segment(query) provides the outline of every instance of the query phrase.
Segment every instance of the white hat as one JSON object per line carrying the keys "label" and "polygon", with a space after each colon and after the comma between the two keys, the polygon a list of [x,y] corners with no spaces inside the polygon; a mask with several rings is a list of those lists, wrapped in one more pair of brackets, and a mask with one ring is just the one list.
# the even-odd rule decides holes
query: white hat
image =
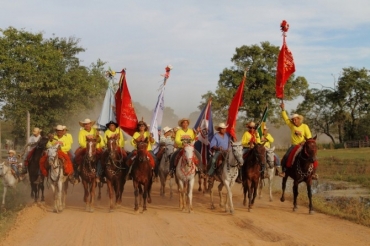
{"label": "white hat", "polygon": [[16,151],[11,149],[11,150],[8,151],[8,153],[13,153],[15,156],[16,152]]}
{"label": "white hat", "polygon": [[36,127],[33,129],[33,134],[37,134],[41,132],[42,130],[40,128]]}
{"label": "white hat", "polygon": [[247,126],[247,127],[252,128],[254,128],[256,126],[255,122],[252,121],[248,123]]}
{"label": "white hat", "polygon": [[90,122],[93,126],[95,123],[95,121],[91,121],[91,120],[87,118],[83,121],[79,121],[80,126],[82,126],[83,128],[84,124],[89,124]]}
{"label": "white hat", "polygon": [[66,126],[65,125],[61,126],[63,127],[63,130],[68,130]]}
{"label": "white hat", "polygon": [[171,129],[173,128],[171,128],[167,126],[163,128],[163,132],[166,133],[173,130]]}
{"label": "white hat", "polygon": [[63,126],[62,125],[57,125],[55,128],[55,130],[58,130],[56,131],[60,130],[64,130]]}
{"label": "white hat", "polygon": [[263,128],[264,130],[268,130],[268,129],[265,124]]}
{"label": "white hat", "polygon": [[293,114],[291,117],[291,119],[297,118],[301,120],[302,122],[303,120],[303,116],[298,114]]}
{"label": "white hat", "polygon": [[214,129],[219,130],[220,128],[225,129],[229,126],[224,124],[226,123],[219,123],[219,125]]}

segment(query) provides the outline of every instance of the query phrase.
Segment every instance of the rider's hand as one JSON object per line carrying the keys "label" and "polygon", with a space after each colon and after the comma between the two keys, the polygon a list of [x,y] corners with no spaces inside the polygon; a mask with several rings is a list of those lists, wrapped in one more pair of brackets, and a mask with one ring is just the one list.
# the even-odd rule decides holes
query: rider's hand
{"label": "rider's hand", "polygon": [[283,102],[280,104],[281,109],[284,110],[285,110],[285,106]]}

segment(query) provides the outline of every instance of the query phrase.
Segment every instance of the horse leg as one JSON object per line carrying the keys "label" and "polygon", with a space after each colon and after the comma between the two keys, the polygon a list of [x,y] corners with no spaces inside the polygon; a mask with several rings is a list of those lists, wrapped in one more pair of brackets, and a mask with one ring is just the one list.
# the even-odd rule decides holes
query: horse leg
{"label": "horse leg", "polygon": [[62,193],[62,209],[66,208],[66,199],[68,187],[68,180],[65,180],[63,183],[62,188],[63,186],[62,190],[63,188]]}
{"label": "horse leg", "polygon": [[201,192],[202,190],[202,186],[201,188],[202,184],[202,180],[200,172],[198,175],[198,184],[199,186],[198,191]]}
{"label": "horse leg", "polygon": [[143,192],[142,196],[143,198],[143,208],[142,212],[144,213],[147,209],[146,205],[147,201],[148,193],[148,186],[150,185],[146,184],[144,185],[143,186]]}
{"label": "horse leg", "polygon": [[139,207],[138,203],[139,189],[138,187],[139,185],[137,181],[133,181],[134,191],[135,201],[134,206],[134,210],[137,211],[138,211]]}
{"label": "horse leg", "polygon": [[2,204],[2,207],[5,207],[5,199],[7,191],[7,187],[5,184],[3,194]]}
{"label": "horse leg", "polygon": [[45,201],[44,194],[44,183],[43,182],[39,184],[39,191],[38,194],[41,190],[41,202],[44,202]]}
{"label": "horse leg", "polygon": [[61,177],[57,184],[58,186],[58,209],[61,213],[63,210],[62,200],[63,194],[63,180],[62,180],[63,178]]}
{"label": "horse leg", "polygon": [[287,179],[287,175],[284,175],[286,176],[282,178],[282,195],[280,199],[281,202],[284,202],[285,200],[285,196],[284,198],[285,192]]}
{"label": "horse leg", "polygon": [[212,187],[210,190],[209,188],[210,195],[211,205],[211,209],[214,210],[215,208],[214,203],[213,192]]}
{"label": "horse leg", "polygon": [[94,212],[94,207],[95,193],[96,185],[97,187],[96,179],[93,179],[93,180],[91,184],[90,193],[90,212]]}
{"label": "horse leg", "polygon": [[165,178],[161,172],[160,174],[160,196],[164,197],[165,195],[165,185],[166,181]]}
{"label": "horse leg", "polygon": [[253,195],[252,190],[252,180],[248,179],[247,181],[248,191],[248,212],[250,212],[250,210],[252,207],[252,199]]}
{"label": "horse leg", "polygon": [[244,181],[243,182],[243,191],[244,197],[243,202],[243,206],[246,206],[246,195],[248,192],[248,185],[246,180]]}
{"label": "horse leg", "polygon": [[253,197],[251,203],[251,209],[254,204],[255,199],[257,195],[258,184],[259,178],[260,177],[256,177],[254,181],[252,182],[253,192]]}
{"label": "horse leg", "polygon": [[293,193],[294,197],[293,202],[293,211],[296,211],[298,208],[297,204],[298,190],[298,182],[296,181],[294,181],[293,188]]}
{"label": "horse leg", "polygon": [[314,212],[312,202],[312,195],[311,182],[307,182],[307,192],[309,200],[309,214],[313,214]]}
{"label": "horse leg", "polygon": [[[172,179],[169,180],[170,194],[170,198],[171,200],[173,196],[172,183]],[[168,173],[167,175],[169,175]]]}
{"label": "horse leg", "polygon": [[274,169],[273,167],[272,172],[269,173],[269,178],[268,176],[269,184],[269,201],[271,202],[273,201],[272,192],[273,179],[275,171],[275,167]]}
{"label": "horse leg", "polygon": [[89,206],[88,199],[89,193],[88,189],[89,189],[87,181],[86,182],[83,178],[82,182],[84,189],[84,193],[83,200],[85,203],[85,211],[89,211]]}
{"label": "horse leg", "polygon": [[57,213],[59,212],[58,210],[57,195],[57,188],[54,183],[53,181],[51,184],[51,186],[50,184],[54,197],[54,205],[53,212]]}
{"label": "horse leg", "polygon": [[259,183],[258,188],[258,198],[261,199],[262,198],[262,194],[263,184],[264,179],[261,177],[259,180],[258,185]]}
{"label": "horse leg", "polygon": [[193,177],[193,178],[189,180],[188,185],[188,191],[189,207],[189,213],[193,213],[192,199],[193,195],[193,190],[195,179],[195,177]]}
{"label": "horse leg", "polygon": [[204,189],[203,190],[203,194],[207,191],[208,187],[207,188],[208,183],[208,179],[207,176],[203,178],[203,185]]}
{"label": "horse leg", "polygon": [[232,215],[234,212],[234,208],[232,198],[232,188],[231,190],[232,186],[231,188],[230,183],[229,181],[225,181],[225,185],[227,192],[227,197],[225,205],[225,212],[228,212],[227,207],[229,203],[229,210]]}
{"label": "horse leg", "polygon": [[222,191],[223,186],[224,186],[222,182],[220,182],[220,184],[218,186],[218,191],[220,200],[219,205],[221,208],[225,206],[224,205]]}
{"label": "horse leg", "polygon": [[106,182],[108,190],[109,202],[109,212],[113,212],[114,207],[113,204],[113,192],[112,181],[109,179],[107,179],[107,182]]}
{"label": "horse leg", "polygon": [[178,183],[179,199],[179,206],[180,210],[184,211],[183,210],[185,209],[183,199],[184,201],[184,185],[182,180],[179,180]]}
{"label": "horse leg", "polygon": [[147,191],[147,197],[148,203],[151,203],[152,202],[151,197],[151,190],[153,182],[151,181],[149,181]]}

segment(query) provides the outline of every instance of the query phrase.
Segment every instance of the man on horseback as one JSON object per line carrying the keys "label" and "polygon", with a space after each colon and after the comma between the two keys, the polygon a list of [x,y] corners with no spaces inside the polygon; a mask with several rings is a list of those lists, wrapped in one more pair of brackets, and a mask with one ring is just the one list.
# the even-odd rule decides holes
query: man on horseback
{"label": "man on horseback", "polygon": [[7,160],[11,167],[14,173],[12,174],[14,175],[16,179],[21,180],[24,178],[20,175],[18,168],[18,161],[17,159],[15,150],[10,149],[8,152],[8,156]]}
{"label": "man on horseback", "polygon": [[[261,138],[261,143],[266,143],[263,145],[267,148],[271,148],[271,144],[274,142],[274,138],[272,136],[268,131],[268,129],[265,124],[263,127],[263,134]],[[277,170],[282,168],[281,167],[280,164],[280,160],[277,154],[275,152],[274,155],[275,157]],[[279,172],[277,171],[278,173],[279,175]]]}
{"label": "man on horseback", "polygon": [[[287,162],[289,155],[294,148],[295,146],[303,144],[306,140],[307,139],[312,138],[311,132],[308,126],[309,125],[304,124],[303,121],[303,117],[302,115],[294,114],[289,120],[289,118],[286,111],[285,112],[285,107],[284,103],[281,103],[282,115],[283,119],[291,130],[291,145],[282,159],[281,165],[282,167],[282,172],[280,172],[279,176],[284,177],[285,177],[285,173]],[[318,177],[315,172],[317,171],[314,167],[312,175],[312,179],[317,179]]]}
{"label": "man on horseback", "polygon": [[118,128],[118,124],[115,122],[111,121],[106,124],[107,129],[104,134],[104,139],[105,145],[107,142],[107,137],[110,137],[114,135],[118,135],[119,136],[118,139],[119,139],[118,143],[117,143],[119,147],[123,150],[125,141],[124,142],[124,137],[122,132],[120,128]]}
{"label": "man on horseback", "polygon": [[256,126],[255,122],[251,121],[252,122],[247,123],[246,127],[247,125],[248,130],[243,134],[241,142],[243,147],[243,154],[247,153],[250,149],[254,147],[254,145],[261,143],[261,141],[258,133],[256,130]]}
{"label": "man on horseback", "polygon": [[[73,142],[73,138],[71,134],[69,133],[68,132],[68,128],[65,126],[63,126],[63,133],[67,138],[69,141],[72,147]],[[68,153],[68,156],[69,154],[71,160],[75,159],[74,158],[74,154],[71,148]]]}
{"label": "man on horseback", "polygon": [[[41,136],[41,129],[37,127],[36,126],[33,130],[32,135],[29,137],[27,145],[29,145],[25,154],[23,158],[24,159],[24,163],[26,167],[28,166],[28,163],[32,155],[33,151],[36,146],[36,144],[39,140]],[[27,173],[27,168],[26,169],[25,167],[25,169]]]}
{"label": "man on horseback", "polygon": [[[175,138],[175,145],[178,149],[173,154],[171,158],[170,163],[171,176],[172,178],[175,172],[176,158],[176,157],[183,147],[183,141],[189,142],[189,143],[195,140],[196,132],[192,129],[188,129],[190,122],[188,118],[183,118],[178,121],[178,124],[181,128],[177,130]],[[198,161],[198,170],[201,174],[203,173],[202,168],[201,161],[201,157],[200,153],[196,150],[194,148],[194,152]]]}
{"label": "man on horseback", "polygon": [[[73,165],[71,161],[71,156],[68,155],[68,151],[69,152],[71,148],[71,144],[70,140],[64,133],[64,129],[62,125],[58,125],[55,127],[56,133],[51,140],[47,143],[46,147],[49,148],[58,144],[59,144],[60,148],[59,150],[58,148],[58,158],[62,159],[64,164],[63,165],[64,175],[68,177],[69,181],[73,184],[75,183],[75,180],[73,175],[74,171],[73,169]],[[40,170],[44,177],[47,177],[48,173],[48,172],[46,164],[47,159],[47,155],[45,155],[41,157],[40,162]],[[41,181],[41,177],[39,177],[38,180]]]}
{"label": "man on horseback", "polygon": [[168,145],[174,145],[173,133],[173,129],[167,126],[163,128],[163,135],[160,136],[160,140],[159,145],[160,147],[158,153],[156,154],[158,160],[159,162],[165,150],[165,148],[164,147]]}

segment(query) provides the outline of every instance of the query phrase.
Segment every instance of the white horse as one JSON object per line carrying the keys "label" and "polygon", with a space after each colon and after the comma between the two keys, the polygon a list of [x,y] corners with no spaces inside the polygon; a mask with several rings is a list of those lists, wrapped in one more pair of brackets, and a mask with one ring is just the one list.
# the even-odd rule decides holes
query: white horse
{"label": "white horse", "polygon": [[262,198],[262,189],[264,185],[264,179],[265,179],[267,178],[269,182],[269,201],[271,201],[273,200],[272,195],[272,189],[273,181],[272,183],[275,173],[275,153],[274,155],[275,146],[271,148],[269,148],[265,147],[266,151],[266,156],[267,166],[264,171],[264,176],[263,180],[262,178],[260,178],[259,187],[259,198]]}
{"label": "white horse", "polygon": [[[19,179],[15,178],[15,177],[12,173],[12,169],[10,164],[4,162],[0,164],[0,177],[3,177],[3,187],[4,187],[2,203],[2,207],[5,207],[5,199],[8,187],[13,188],[15,188],[18,183],[19,183]],[[18,163],[18,165],[21,165],[21,163]]]}
{"label": "white horse", "polygon": [[193,143],[184,145],[182,152],[179,152],[179,155],[182,154],[180,157],[176,167],[176,174],[175,178],[178,186],[179,196],[179,206],[182,211],[185,211],[187,201],[186,194],[189,201],[189,213],[193,212],[192,203],[193,188],[195,179],[196,165],[194,161],[195,156]]}
{"label": "white horse", "polygon": [[57,213],[62,212],[65,207],[65,202],[67,193],[68,185],[67,178],[69,177],[64,175],[63,167],[64,163],[59,157],[58,159],[58,154],[59,144],[48,148],[47,153],[48,165],[50,166],[48,178],[49,178],[51,187],[54,194],[54,207],[53,212]]}
{"label": "white horse", "polygon": [[[172,144],[166,144],[164,152],[162,156],[159,164],[159,168],[158,172],[161,184],[160,189],[160,194],[161,196],[165,196],[165,191],[166,181],[170,176],[170,158],[174,151],[174,145]],[[172,181],[171,177],[169,181],[170,193],[170,197],[171,199],[173,194],[172,189]]]}
{"label": "white horse", "polygon": [[[234,208],[232,198],[232,188],[238,175],[240,167],[243,165],[243,148],[240,142],[232,142],[231,140],[228,150],[224,153],[220,153],[226,155],[222,157],[223,161],[219,169],[215,171],[215,180],[220,182],[218,189],[220,200],[220,207],[223,207],[225,205],[225,212],[230,212],[231,214],[234,212]],[[215,209],[213,198],[213,190],[212,192],[213,182],[209,187],[211,202],[211,209]],[[222,190],[223,186],[226,186],[227,194],[225,203],[224,204],[223,199]]]}

